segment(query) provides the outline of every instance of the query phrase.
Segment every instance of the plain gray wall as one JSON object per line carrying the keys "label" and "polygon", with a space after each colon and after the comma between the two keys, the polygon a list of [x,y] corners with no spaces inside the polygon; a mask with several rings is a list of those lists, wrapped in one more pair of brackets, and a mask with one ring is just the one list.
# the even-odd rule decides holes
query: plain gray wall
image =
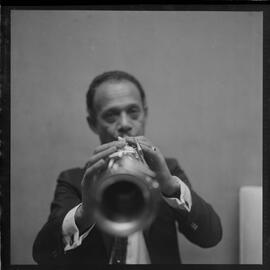
{"label": "plain gray wall", "polygon": [[161,150],[167,156],[176,157],[192,182],[194,189],[212,205],[221,217],[224,233],[222,242],[214,248],[202,249],[188,242],[183,236],[179,236],[183,263],[212,263],[225,264],[238,263],[238,197],[239,187],[245,185],[262,185],[262,13],[258,12],[130,11],[12,11],[11,15],[11,258],[12,264],[33,264],[31,251],[34,238],[47,219],[57,177],[62,170],[76,166],[83,166],[99,142],[97,138],[88,128],[86,123],[85,94],[91,80],[101,72],[113,69],[125,70],[137,76],[146,90],[150,111],[146,134]]}

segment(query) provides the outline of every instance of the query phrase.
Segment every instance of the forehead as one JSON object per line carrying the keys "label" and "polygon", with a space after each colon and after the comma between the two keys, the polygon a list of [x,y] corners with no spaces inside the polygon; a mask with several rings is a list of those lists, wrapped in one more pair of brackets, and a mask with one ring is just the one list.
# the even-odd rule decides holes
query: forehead
{"label": "forehead", "polygon": [[139,89],[132,82],[126,81],[108,81],[110,82],[105,82],[98,86],[94,98],[94,106],[95,110],[104,110],[111,107],[126,106],[124,105],[135,104],[142,105],[142,101]]}

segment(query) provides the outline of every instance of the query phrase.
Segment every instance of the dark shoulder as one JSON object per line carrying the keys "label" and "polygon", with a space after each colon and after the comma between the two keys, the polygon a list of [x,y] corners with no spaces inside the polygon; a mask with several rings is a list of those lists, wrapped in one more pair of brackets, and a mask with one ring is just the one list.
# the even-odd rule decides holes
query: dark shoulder
{"label": "dark shoulder", "polygon": [[69,184],[74,187],[75,187],[80,190],[81,186],[80,187],[84,172],[84,169],[79,167],[75,167],[77,168],[73,168],[65,170],[61,172],[58,178],[58,182],[64,182]]}

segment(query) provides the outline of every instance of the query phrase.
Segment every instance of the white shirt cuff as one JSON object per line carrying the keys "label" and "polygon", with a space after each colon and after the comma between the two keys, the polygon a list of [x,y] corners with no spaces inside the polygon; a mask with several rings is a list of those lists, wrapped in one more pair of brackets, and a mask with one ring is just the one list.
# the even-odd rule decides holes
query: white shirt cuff
{"label": "white shirt cuff", "polygon": [[94,224],[84,233],[80,236],[79,235],[79,230],[76,225],[75,220],[75,213],[77,209],[81,204],[80,202],[80,204],[71,209],[66,215],[63,221],[62,227],[62,231],[64,244],[64,251],[67,251],[75,248],[81,245],[81,244],[83,240],[89,233],[91,231],[95,224]]}
{"label": "white shirt cuff", "polygon": [[186,210],[189,212],[191,211],[192,203],[191,193],[190,190],[186,184],[180,179],[176,176],[171,176],[179,183],[180,193],[180,198],[170,198],[164,197],[165,201],[172,207],[177,209]]}

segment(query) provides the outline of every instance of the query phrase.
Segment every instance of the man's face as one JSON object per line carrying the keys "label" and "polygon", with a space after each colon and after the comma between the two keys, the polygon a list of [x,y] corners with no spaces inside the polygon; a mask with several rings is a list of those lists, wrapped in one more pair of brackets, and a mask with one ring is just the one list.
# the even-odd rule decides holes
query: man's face
{"label": "man's face", "polygon": [[102,144],[115,140],[117,140],[118,136],[122,137],[129,136],[137,136],[144,135],[145,124],[147,113],[147,109],[143,105],[140,93],[137,87],[132,83],[128,81],[112,81],[103,83],[97,88],[94,98],[94,109],[96,113],[96,121],[91,126],[92,130],[99,135]]}

